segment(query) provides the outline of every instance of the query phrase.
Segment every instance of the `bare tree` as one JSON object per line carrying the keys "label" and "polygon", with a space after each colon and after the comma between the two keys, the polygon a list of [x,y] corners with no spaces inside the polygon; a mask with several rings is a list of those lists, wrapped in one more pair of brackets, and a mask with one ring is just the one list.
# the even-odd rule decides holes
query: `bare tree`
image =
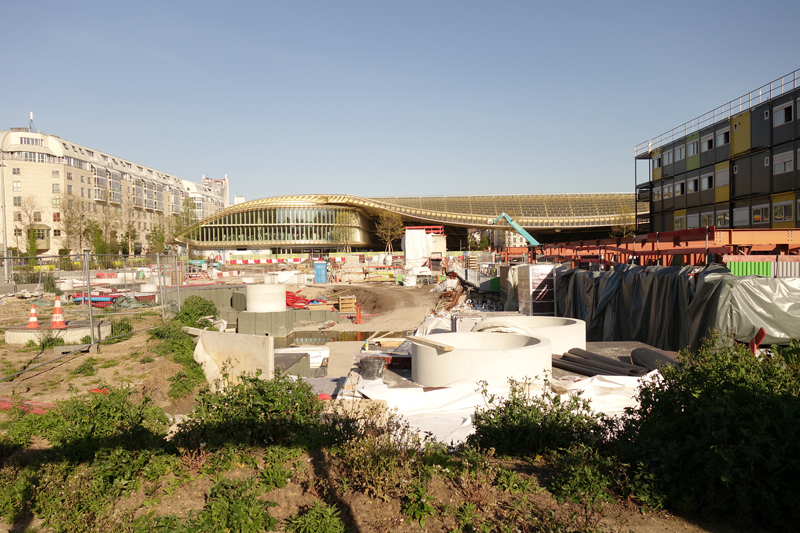
{"label": "bare tree", "polygon": [[34,256],[38,254],[38,248],[36,236],[36,226],[42,223],[42,213],[41,208],[35,195],[27,195],[21,197],[19,205],[14,205],[14,232],[18,250],[22,250],[24,243],[27,255]]}
{"label": "bare tree", "polygon": [[611,226],[611,236],[615,238],[621,238],[633,236],[635,232],[635,217],[633,213],[625,213],[621,212],[617,215],[618,223]]}
{"label": "bare tree", "polygon": [[380,212],[376,227],[376,234],[378,238],[386,244],[386,249],[388,253],[392,254],[392,242],[402,237],[404,232],[404,227],[401,216],[397,213],[389,211]]}
{"label": "bare tree", "polygon": [[91,246],[91,239],[86,236],[91,223],[95,218],[92,209],[92,203],[83,200],[71,194],[62,193],[60,197],[60,227],[64,236],[68,249],[77,253],[81,253],[85,247]]}

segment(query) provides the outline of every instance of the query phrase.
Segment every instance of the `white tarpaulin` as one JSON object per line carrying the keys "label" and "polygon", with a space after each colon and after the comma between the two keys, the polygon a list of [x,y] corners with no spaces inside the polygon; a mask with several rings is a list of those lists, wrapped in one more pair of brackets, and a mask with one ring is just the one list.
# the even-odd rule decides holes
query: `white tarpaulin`
{"label": "white tarpaulin", "polygon": [[[370,399],[386,401],[390,409],[395,409],[413,427],[423,433],[430,433],[438,441],[448,444],[463,443],[469,435],[474,433],[473,418],[476,407],[485,406],[484,398],[477,383],[470,381],[459,382],[449,387],[426,391],[421,388],[389,388],[381,380],[359,381],[355,389],[356,394]],[[635,398],[639,387],[639,377],[606,376],[596,376],[578,381],[564,380],[555,380],[554,384],[557,388],[566,389],[565,395],[582,391],[582,397],[589,399],[593,410],[611,416],[620,416],[627,407],[635,407],[637,403]],[[488,395],[508,397],[510,392],[508,380],[490,380],[485,387]],[[530,394],[541,394],[544,382],[536,381],[530,384]],[[654,372],[641,379],[649,379],[658,373]]]}
{"label": "white tarpaulin", "polygon": [[424,229],[420,230],[415,230],[412,228],[406,228],[405,234],[402,240],[402,248],[404,252],[404,271],[409,271],[415,267],[420,267],[430,258],[433,247],[433,240],[432,235],[427,233]]}

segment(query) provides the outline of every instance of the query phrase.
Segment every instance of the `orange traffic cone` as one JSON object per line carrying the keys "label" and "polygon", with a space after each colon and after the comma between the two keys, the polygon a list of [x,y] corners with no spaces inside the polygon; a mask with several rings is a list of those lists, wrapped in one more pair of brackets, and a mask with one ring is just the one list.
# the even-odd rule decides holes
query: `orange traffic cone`
{"label": "orange traffic cone", "polygon": [[50,329],[66,329],[66,325],[62,307],[59,296],[56,296],[53,315],[51,324]]}
{"label": "orange traffic cone", "polygon": [[32,304],[28,326],[27,324],[26,329],[38,329],[39,327],[38,319],[36,310],[35,305]]}

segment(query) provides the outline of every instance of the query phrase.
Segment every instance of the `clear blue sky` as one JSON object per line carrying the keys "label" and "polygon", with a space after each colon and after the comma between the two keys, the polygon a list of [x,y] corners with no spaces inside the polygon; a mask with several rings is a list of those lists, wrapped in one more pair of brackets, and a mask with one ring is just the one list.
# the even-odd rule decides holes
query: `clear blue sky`
{"label": "clear blue sky", "polygon": [[252,199],[276,195],[337,192],[367,196],[465,194],[508,194],[633,191],[633,146],[708,111],[800,67],[800,2],[635,2],[391,1],[116,2],[46,1],[3,3],[2,128],[27,125],[30,110],[38,129],[190,180],[230,175],[233,193]]}

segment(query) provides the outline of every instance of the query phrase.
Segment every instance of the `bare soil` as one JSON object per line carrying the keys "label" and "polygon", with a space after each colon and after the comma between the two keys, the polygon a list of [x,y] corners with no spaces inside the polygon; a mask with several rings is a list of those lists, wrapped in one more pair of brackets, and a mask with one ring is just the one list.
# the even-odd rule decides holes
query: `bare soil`
{"label": "bare soil", "polygon": [[[74,354],[13,379],[0,390],[0,396],[15,396],[24,401],[54,402],[104,386],[132,386],[140,395],[149,394],[156,404],[172,415],[190,413],[193,403],[191,398],[175,401],[168,398],[169,379],[181,369],[179,365],[153,352],[155,342],[148,340],[146,332],[140,331],[127,341],[101,347],[98,354]],[[375,500],[360,492],[348,491],[323,454],[307,456],[295,461],[295,475],[286,487],[273,490],[263,497],[278,504],[269,512],[281,521],[321,498],[337,504],[353,532],[452,531],[456,524],[451,506],[464,501],[456,486],[442,481],[432,483],[428,490],[440,515],[428,518],[424,529],[401,512],[400,499]],[[439,296],[427,287],[406,287],[372,283],[368,284],[332,284],[321,287],[286,287],[308,297],[322,296],[335,303],[339,296],[356,296],[365,316],[365,324],[336,324],[335,329],[346,331],[398,331],[414,329],[436,304]],[[726,533],[736,531],[726,526],[697,523],[663,512],[643,512],[629,501],[605,505],[598,525],[608,531],[628,531],[638,533],[675,532],[696,533],[703,532]],[[146,486],[117,505],[114,512],[138,515],[151,512],[184,516],[191,510],[201,510],[212,481],[206,476],[199,474],[190,481],[167,490],[170,479],[160,479],[159,497],[155,500],[144,495],[154,487]],[[0,375],[4,376],[53,358],[52,350],[44,351],[0,342]],[[521,496],[494,491],[481,513],[483,520],[493,522],[513,511]],[[27,323],[31,304],[8,297],[0,310],[0,327]],[[523,496],[565,518],[576,512],[576,508],[556,503],[546,490]],[[129,314],[137,330],[152,326],[161,319],[157,316],[143,316],[140,311]],[[531,475],[531,465],[522,461],[507,461],[502,465],[525,476]],[[76,370],[91,357],[96,359],[94,376],[77,374]],[[246,477],[254,475],[254,470],[243,465],[224,475]],[[45,310],[39,318],[45,326],[49,324],[50,311]],[[0,525],[0,531],[22,531],[9,524]],[[48,444],[37,441],[28,453]],[[24,526],[35,529],[40,523],[35,521]],[[318,329],[316,325],[306,325],[307,329]]]}

